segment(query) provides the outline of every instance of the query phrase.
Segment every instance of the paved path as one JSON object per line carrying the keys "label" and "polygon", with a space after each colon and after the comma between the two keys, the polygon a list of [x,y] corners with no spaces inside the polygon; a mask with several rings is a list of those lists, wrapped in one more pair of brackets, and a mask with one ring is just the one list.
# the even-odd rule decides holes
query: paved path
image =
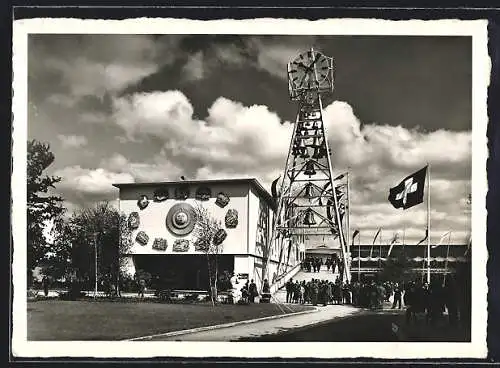
{"label": "paved path", "polygon": [[404,310],[391,310],[387,302],[384,310],[371,311],[367,310],[362,313],[354,314],[346,318],[335,319],[329,322],[301,329],[289,331],[278,335],[271,335],[244,339],[244,341],[277,342],[299,341],[304,342],[393,342],[416,341],[420,342],[435,341],[465,342],[470,340],[470,326],[459,325],[453,327],[448,324],[446,316],[436,326],[426,325],[424,315],[419,315],[418,320],[409,326],[406,322]]}
{"label": "paved path", "polygon": [[220,328],[204,331],[173,336],[168,334],[154,336],[143,340],[149,341],[237,341],[237,340],[279,333],[320,323],[331,321],[334,319],[353,315],[361,312],[361,310],[352,306],[338,305],[329,305],[327,306],[319,306],[316,311],[309,313],[266,320],[224,328]]}

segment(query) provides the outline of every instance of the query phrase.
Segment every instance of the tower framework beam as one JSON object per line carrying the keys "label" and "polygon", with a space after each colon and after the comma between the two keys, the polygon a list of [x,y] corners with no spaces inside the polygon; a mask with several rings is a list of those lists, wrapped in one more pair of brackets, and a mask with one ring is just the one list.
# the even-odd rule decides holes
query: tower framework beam
{"label": "tower framework beam", "polygon": [[[340,253],[339,264],[341,271],[341,278],[350,283],[350,276],[346,241],[347,195],[343,190],[347,185],[336,180],[344,175],[334,177],[327,131],[324,122],[322,100],[322,95],[333,92],[333,60],[312,49],[306,53],[300,55],[288,64],[290,98],[298,102],[298,110],[294,125],[283,175],[280,183],[275,215],[273,219],[272,232],[264,268],[264,274],[273,284],[285,275],[298,264],[299,243],[313,245],[313,238],[329,238],[330,243],[338,244],[337,248]],[[278,264],[271,274],[269,265],[271,260]]]}

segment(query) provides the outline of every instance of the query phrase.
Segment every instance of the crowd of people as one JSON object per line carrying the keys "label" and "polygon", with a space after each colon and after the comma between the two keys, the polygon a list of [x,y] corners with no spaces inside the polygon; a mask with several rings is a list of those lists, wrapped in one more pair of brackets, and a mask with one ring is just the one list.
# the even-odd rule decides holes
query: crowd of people
{"label": "crowd of people", "polygon": [[341,273],[342,264],[336,255],[328,258],[324,261],[321,257],[313,257],[309,256],[304,259],[301,263],[301,269],[307,272],[320,272],[322,265],[326,265],[327,271],[334,273],[337,269]]}
{"label": "crowd of people", "polygon": [[234,272],[230,281],[232,286],[231,293],[231,303],[244,304],[250,304],[255,303],[257,297],[260,296],[260,302],[269,302],[271,298],[270,287],[268,280],[266,278],[263,282],[262,291],[263,292],[259,293],[258,288],[256,284],[252,278],[249,283],[248,279],[241,287],[241,283],[238,280]]}
{"label": "crowd of people", "polygon": [[341,282],[340,278],[337,278],[335,282],[322,279],[317,279],[313,278],[309,281],[295,281],[291,279],[285,284],[286,294],[286,302],[302,304],[308,303],[313,305],[324,304],[322,305],[333,304],[351,304],[351,295],[348,284]]}
{"label": "crowd of people", "polygon": [[430,285],[426,282],[415,281],[406,283],[405,285],[393,281],[378,282],[374,280],[368,280],[360,282],[345,283],[338,276],[335,282],[322,279],[313,278],[308,281],[304,280],[300,281],[291,279],[285,284],[287,303],[293,303],[318,305],[339,304],[350,304],[354,306],[375,310],[384,308],[399,309],[405,309],[406,323],[416,323],[418,315],[422,315],[427,323],[434,324],[443,319],[445,311],[447,311],[449,323],[455,326],[459,320],[459,300],[456,286],[453,279],[450,279],[444,284],[438,279],[432,281]]}

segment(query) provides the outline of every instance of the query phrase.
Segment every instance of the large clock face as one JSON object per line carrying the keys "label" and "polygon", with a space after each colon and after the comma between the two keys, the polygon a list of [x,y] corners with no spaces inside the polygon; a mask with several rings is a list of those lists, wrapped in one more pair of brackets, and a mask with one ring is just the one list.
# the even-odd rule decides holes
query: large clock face
{"label": "large clock face", "polygon": [[313,51],[308,51],[308,52],[301,54],[294,60],[290,64],[289,74],[293,87],[298,90],[303,89],[318,89],[328,77],[329,69],[329,61],[323,54]]}

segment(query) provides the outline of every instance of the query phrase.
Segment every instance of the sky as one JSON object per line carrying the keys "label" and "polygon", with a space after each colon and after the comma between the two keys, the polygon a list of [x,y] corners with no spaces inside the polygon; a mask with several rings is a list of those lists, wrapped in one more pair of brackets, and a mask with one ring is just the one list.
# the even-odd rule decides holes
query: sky
{"label": "sky", "polygon": [[69,212],[102,200],[116,201],[119,193],[112,183],[170,181],[184,175],[188,180],[255,177],[270,191],[270,183],[283,171],[298,104],[288,98],[286,63],[312,46],[335,60],[335,91],[322,100],[335,174],[350,170],[351,186],[351,228],[360,230],[362,244],[371,242],[378,229],[382,227],[382,241],[389,241],[397,231],[409,244],[418,242],[425,234],[427,208],[424,203],[407,210],[394,209],[387,199],[389,188],[396,185],[405,177],[429,163],[431,168],[431,240],[436,243],[444,232],[451,231],[451,243],[466,243],[470,232],[470,209],[467,198],[471,190],[472,54],[471,37],[419,36],[140,35],[31,34],[28,43],[28,138],[49,143],[56,159],[46,173],[63,177],[55,191],[63,196]]}

